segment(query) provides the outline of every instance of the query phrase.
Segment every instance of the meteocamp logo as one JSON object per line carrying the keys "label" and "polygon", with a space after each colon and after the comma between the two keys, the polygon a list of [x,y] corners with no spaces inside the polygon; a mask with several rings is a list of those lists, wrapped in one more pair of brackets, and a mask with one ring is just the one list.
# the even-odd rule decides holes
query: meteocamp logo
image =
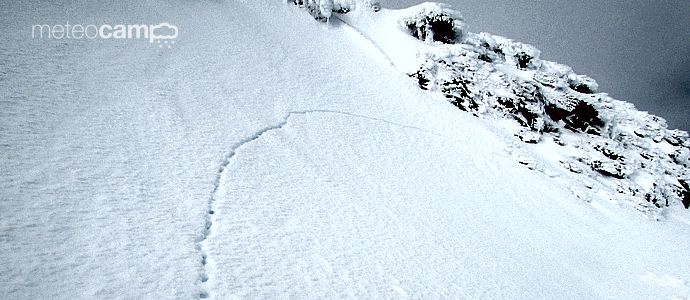
{"label": "meteocamp logo", "polygon": [[93,40],[98,39],[109,40],[107,39],[124,40],[147,40],[152,44],[157,45],[161,48],[165,47],[172,48],[179,33],[178,27],[169,23],[165,22],[153,25],[145,24],[118,24],[114,25],[106,24],[97,25],[93,24],[67,24],[58,24],[52,25],[44,24],[32,26],[32,39],[47,39],[56,40],[71,39],[75,40],[88,39]]}

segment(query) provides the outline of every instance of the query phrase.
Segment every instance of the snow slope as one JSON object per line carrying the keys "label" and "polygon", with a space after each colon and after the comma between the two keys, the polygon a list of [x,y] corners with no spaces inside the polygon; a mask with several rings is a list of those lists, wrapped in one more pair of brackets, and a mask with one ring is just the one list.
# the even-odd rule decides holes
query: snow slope
{"label": "snow slope", "polygon": [[[2,3],[0,7],[9,17],[0,19],[6,43],[0,44],[0,139],[0,298],[139,298],[318,297],[383,298],[653,298],[690,297],[688,258],[689,216],[686,210],[669,209],[664,222],[651,222],[633,211],[598,198],[587,204],[570,193],[567,181],[535,172],[515,161],[507,150],[513,137],[494,123],[462,114],[448,103],[419,90],[378,48],[354,29],[335,19],[325,25],[316,22],[305,12],[283,2],[267,1],[102,3],[76,1],[69,4]],[[161,49],[139,42],[31,41],[25,31],[34,22],[60,22],[65,13],[82,22],[164,20],[182,28],[174,49]]]}
{"label": "snow slope", "polygon": [[522,142],[535,145],[528,148],[533,152],[515,151],[516,159],[542,172],[570,176],[573,190],[584,200],[590,197],[588,190],[614,201],[628,203],[653,218],[660,218],[659,213],[664,207],[680,205],[690,209],[690,142],[687,132],[668,129],[664,119],[638,110],[630,103],[613,99],[606,94],[598,92],[598,84],[588,76],[575,74],[569,66],[539,59],[540,51],[529,45],[486,33],[475,34],[468,31],[460,13],[445,5],[434,3],[426,3],[404,10],[384,10],[376,14],[357,12],[339,16],[376,44],[399,70],[417,80],[420,88],[441,95],[458,108],[476,115],[498,120]]}

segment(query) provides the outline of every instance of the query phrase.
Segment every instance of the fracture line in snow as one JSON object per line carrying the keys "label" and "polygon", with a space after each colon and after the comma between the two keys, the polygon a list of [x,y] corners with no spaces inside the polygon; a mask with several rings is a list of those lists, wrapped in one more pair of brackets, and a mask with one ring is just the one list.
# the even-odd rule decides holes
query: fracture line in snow
{"label": "fracture line in snow", "polygon": [[363,40],[371,45],[376,51],[380,53],[383,57],[395,70],[400,71],[394,62],[383,50],[377,43],[362,31],[356,27],[348,23],[344,20],[336,15],[333,15],[334,18],[345,27],[351,29],[355,33],[363,38]]}
{"label": "fracture line in snow", "polygon": [[[259,139],[265,134],[272,131],[281,129],[288,124],[290,118],[296,115],[305,115],[315,113],[329,113],[372,120],[389,124],[399,127],[421,131],[433,135],[442,136],[438,134],[428,130],[383,119],[354,113],[324,109],[289,111],[286,115],[280,122],[274,125],[266,127],[256,132],[252,135],[234,144],[226,155],[218,169],[214,182],[214,186],[210,197],[207,203],[207,210],[204,219],[204,229],[199,237],[195,240],[195,246],[200,255],[202,264],[202,270],[199,278],[203,285],[209,279],[206,268],[208,258],[207,251],[204,246],[204,242],[210,236],[215,212],[215,204],[220,186],[226,170],[239,150],[244,146]],[[199,298],[209,298],[209,292],[203,288],[199,293]]]}

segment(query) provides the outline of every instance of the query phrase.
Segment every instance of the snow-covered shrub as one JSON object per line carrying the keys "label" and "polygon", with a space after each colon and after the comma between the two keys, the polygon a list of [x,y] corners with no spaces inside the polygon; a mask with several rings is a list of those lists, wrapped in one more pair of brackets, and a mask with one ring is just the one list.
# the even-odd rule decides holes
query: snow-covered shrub
{"label": "snow-covered shrub", "polygon": [[317,20],[325,22],[332,16],[332,12],[341,13],[347,13],[355,9],[360,8],[370,9],[374,11],[379,11],[381,8],[379,0],[293,0],[294,4],[304,8]]}
{"label": "snow-covered shrub", "polygon": [[317,20],[325,22],[330,18],[331,13],[333,6],[332,0],[328,1],[316,0],[294,0],[293,2],[294,4],[304,8],[306,10]]}
{"label": "snow-covered shrub", "polygon": [[334,11],[340,13],[346,13],[353,10],[358,9],[362,9],[369,10],[377,12],[381,10],[380,0],[334,0]]}
{"label": "snow-covered shrub", "polygon": [[334,12],[344,14],[349,12],[355,9],[355,5],[356,5],[354,0],[334,0],[334,5],[333,10]]}
{"label": "snow-covered shrub", "polygon": [[446,44],[453,44],[463,39],[465,28],[464,20],[460,14],[445,5],[433,3],[425,3],[416,7],[418,10],[411,16],[400,20],[402,26],[408,30],[412,36],[426,42],[440,42]]}
{"label": "snow-covered shrub", "polygon": [[319,0],[319,13],[327,19],[330,18],[333,10],[334,9],[334,5],[333,0]]}
{"label": "snow-covered shrub", "polygon": [[336,7],[333,0],[293,0],[294,4],[304,8],[306,10],[317,20],[324,22],[328,21]]}

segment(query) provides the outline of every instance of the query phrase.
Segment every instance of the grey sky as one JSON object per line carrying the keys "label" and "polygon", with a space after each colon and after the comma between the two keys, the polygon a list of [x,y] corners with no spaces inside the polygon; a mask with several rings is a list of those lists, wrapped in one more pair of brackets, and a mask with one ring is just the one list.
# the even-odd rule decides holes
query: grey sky
{"label": "grey sky", "polygon": [[[436,0],[450,4],[464,15],[471,31],[476,32],[485,31],[534,45],[542,51],[542,58],[570,65],[577,73],[590,75],[598,81],[601,91],[609,93],[614,98],[634,103],[638,109],[648,111],[667,119],[670,128],[690,129],[690,44],[690,0],[638,0],[616,1],[586,0],[574,1],[568,0]],[[391,8],[407,7],[425,1],[417,0],[382,0],[383,6]]]}

